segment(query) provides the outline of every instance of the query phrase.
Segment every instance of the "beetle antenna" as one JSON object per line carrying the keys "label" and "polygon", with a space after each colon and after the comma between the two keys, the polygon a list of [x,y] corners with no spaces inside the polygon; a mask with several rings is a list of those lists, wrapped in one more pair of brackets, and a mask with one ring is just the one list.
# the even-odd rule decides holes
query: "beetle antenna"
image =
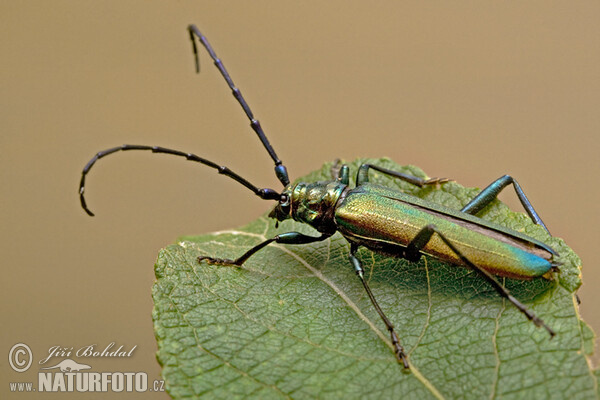
{"label": "beetle antenna", "polygon": [[206,38],[195,25],[189,25],[188,29],[192,43],[195,59],[196,71],[200,72],[200,66],[198,52],[195,38],[196,36],[207,51],[231,90],[233,95],[241,106],[250,121],[250,125],[257,135],[275,164],[275,173],[277,177],[284,186],[289,185],[289,177],[286,168],[278,157],[263,131],[259,121],[254,116],[249,106],[238,88],[234,84],[222,62],[217,56]]}
{"label": "beetle antenna", "polygon": [[88,207],[84,196],[85,188],[85,180],[87,175],[92,167],[99,159],[111,154],[119,151],[140,150],[148,150],[157,153],[167,154],[184,157],[188,160],[200,163],[215,169],[221,174],[227,176],[240,183],[262,199],[269,200],[280,200],[281,194],[273,189],[263,188],[259,188],[225,166],[221,166],[211,161],[198,156],[194,154],[157,146],[133,145],[124,145],[108,149],[98,152],[86,165],[83,169],[79,187],[79,192],[81,205],[88,215],[93,216],[95,215]]}

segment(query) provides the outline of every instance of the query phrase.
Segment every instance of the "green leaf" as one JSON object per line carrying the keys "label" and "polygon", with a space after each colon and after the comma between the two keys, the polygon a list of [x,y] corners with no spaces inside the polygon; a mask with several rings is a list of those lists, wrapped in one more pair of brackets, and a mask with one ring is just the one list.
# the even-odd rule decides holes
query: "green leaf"
{"label": "green leaf", "polygon": [[[546,242],[560,253],[563,264],[555,282],[540,278],[531,281],[505,280],[507,288],[558,333],[552,341],[544,329],[538,329],[510,304],[503,300],[473,271],[426,258],[416,263],[381,256],[363,248],[358,252],[373,291],[385,313],[393,323],[411,362],[411,372],[404,372],[393,356],[388,334],[348,261],[349,246],[341,234],[316,244],[288,246],[271,244],[249,259],[242,268],[212,266],[196,262],[199,254],[233,259],[265,239],[292,230],[315,234],[310,227],[287,220],[276,231],[274,222],[264,216],[242,228],[195,237],[187,237],[161,251],[155,268],[157,280],[153,290],[155,332],[159,347],[158,356],[169,393],[175,398],[206,396],[210,398],[417,398],[598,398],[598,372],[592,370],[586,358],[593,348],[593,333],[579,317],[574,292],[580,285],[580,259],[559,239],[552,237],[521,213],[514,213],[496,200],[481,216]],[[418,188],[373,172],[374,181],[459,210],[479,191],[463,188],[452,181],[437,188]],[[354,174],[362,162],[369,162],[421,177],[426,175],[416,167],[401,167],[386,160],[357,160],[349,165]],[[300,180],[329,180],[331,164]]]}

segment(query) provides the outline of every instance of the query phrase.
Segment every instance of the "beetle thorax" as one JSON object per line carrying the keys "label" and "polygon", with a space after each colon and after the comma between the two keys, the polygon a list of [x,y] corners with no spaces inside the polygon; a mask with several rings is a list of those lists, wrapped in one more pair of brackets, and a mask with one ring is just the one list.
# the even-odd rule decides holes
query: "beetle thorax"
{"label": "beetle thorax", "polygon": [[293,186],[290,197],[291,207],[291,216],[294,220],[309,224],[320,232],[327,233],[332,233],[336,231],[334,217],[336,204],[343,193],[347,186],[337,181],[326,181],[324,182],[300,183]]}

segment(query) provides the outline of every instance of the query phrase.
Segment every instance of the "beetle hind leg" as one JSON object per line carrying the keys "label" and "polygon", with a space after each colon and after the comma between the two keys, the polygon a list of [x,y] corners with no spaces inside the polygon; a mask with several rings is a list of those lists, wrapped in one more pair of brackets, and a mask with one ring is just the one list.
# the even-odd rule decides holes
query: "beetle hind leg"
{"label": "beetle hind leg", "polygon": [[464,264],[480,274],[496,291],[502,297],[506,299],[511,303],[532,322],[538,327],[543,327],[549,333],[551,337],[555,337],[555,332],[540,318],[514,297],[510,293],[492,274],[472,262],[458,250],[454,244],[442,233],[433,225],[428,225],[420,230],[407,247],[404,256],[405,259],[414,260],[419,258],[420,252],[427,244],[430,240],[433,234],[437,234],[446,245],[455,255],[459,257]]}
{"label": "beetle hind leg", "polygon": [[470,214],[475,215],[497,198],[500,192],[509,185],[512,184],[521,203],[529,216],[534,223],[541,226],[549,233],[549,231],[535,210],[519,184],[514,178],[509,175],[504,175],[497,179],[480,192],[480,193],[459,211]]}

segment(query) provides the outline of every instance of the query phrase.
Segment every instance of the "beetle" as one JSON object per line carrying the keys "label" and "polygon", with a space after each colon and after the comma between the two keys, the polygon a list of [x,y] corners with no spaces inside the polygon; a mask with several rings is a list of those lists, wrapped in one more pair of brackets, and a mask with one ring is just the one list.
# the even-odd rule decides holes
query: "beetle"
{"label": "beetle", "polygon": [[288,232],[276,235],[251,248],[236,259],[226,259],[203,256],[198,257],[198,262],[227,266],[241,266],[253,255],[271,243],[295,245],[324,241],[338,231],[350,244],[349,259],[371,302],[389,332],[396,359],[406,369],[410,368],[408,359],[393,325],[379,305],[364,276],[364,270],[355,252],[362,246],[381,254],[417,261],[424,255],[472,269],[481,275],[492,287],[537,326],[542,327],[553,337],[555,332],[517,299],[497,280],[495,276],[519,279],[531,279],[537,277],[551,278],[552,272],[558,271],[557,252],[547,245],[531,237],[477,217],[478,213],[495,199],[504,188],[512,184],[520,201],[531,220],[549,232],[517,181],[509,175],[502,176],[485,188],[461,209],[456,210],[395,190],[369,182],[369,171],[373,170],[419,187],[444,184],[450,180],[434,178],[425,179],[366,163],[359,167],[355,187],[350,187],[349,168],[345,165],[337,168],[330,181],[291,183],[286,168],[280,160],[246,101],[206,38],[194,24],[188,27],[195,60],[196,72],[200,71],[197,42],[201,43],[208,53],[250,121],[250,125],[274,162],[275,175],[284,187],[281,191],[256,186],[229,168],[193,154],[163,147],[125,144],[98,152],[85,166],[82,172],[79,188],[81,206],[90,216],[94,215],[87,205],[85,198],[85,180],[92,166],[101,158],[120,151],[141,150],[178,156],[207,166],[245,186],[261,199],[277,202],[269,216],[278,222],[290,219],[311,225],[320,235],[312,236],[297,232]]}

